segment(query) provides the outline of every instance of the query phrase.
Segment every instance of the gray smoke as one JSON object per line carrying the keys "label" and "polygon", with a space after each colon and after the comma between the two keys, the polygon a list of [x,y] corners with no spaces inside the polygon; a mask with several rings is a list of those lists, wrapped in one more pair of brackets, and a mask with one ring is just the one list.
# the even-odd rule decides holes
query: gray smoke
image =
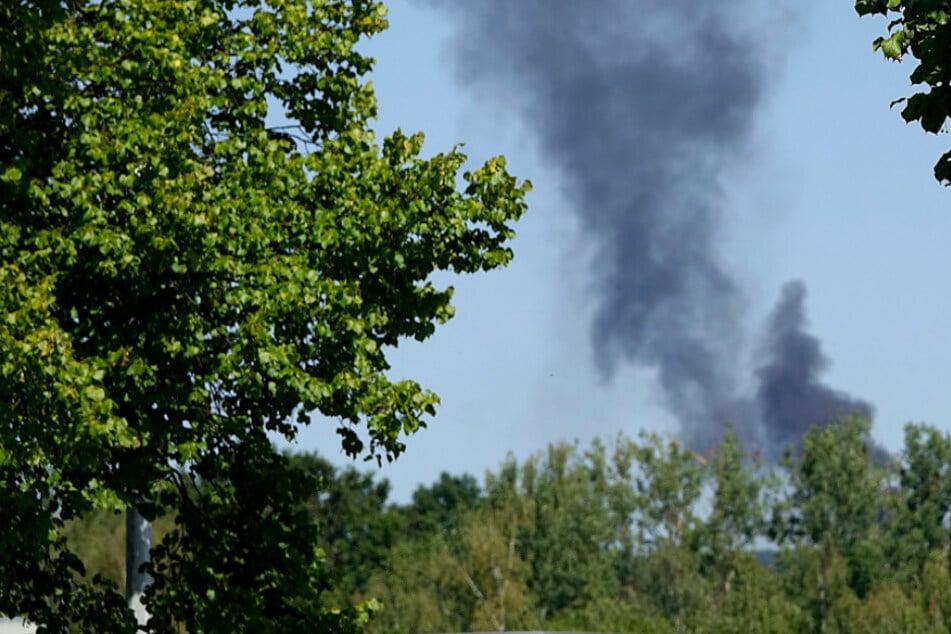
{"label": "gray smoke", "polygon": [[755,22],[757,2],[637,1],[623,0],[478,0],[432,4],[459,18],[454,57],[461,84],[516,107],[537,138],[542,155],[558,169],[583,227],[597,244],[596,307],[592,336],[595,359],[607,378],[621,361],[656,370],[667,406],[680,420],[684,437],[697,448],[711,446],[721,434],[723,418],[731,418],[745,442],[770,443],[767,454],[776,456],[775,444],[797,439],[804,425],[821,422],[857,403],[817,382],[823,366],[818,341],[802,332],[802,292],[786,291],[771,320],[766,364],[758,373],[760,384],[755,401],[737,398],[738,350],[743,350],[743,296],[717,252],[724,212],[720,181],[723,171],[746,153],[753,122],[767,86],[770,26]]}
{"label": "gray smoke", "polygon": [[818,378],[829,363],[822,353],[820,341],[805,332],[806,319],[804,309],[806,289],[800,281],[785,284],[780,299],[770,318],[764,344],[765,364],[756,371],[759,383],[756,399],[761,408],[766,447],[775,450],[797,442],[812,424],[825,424],[832,416],[851,414],[871,418],[873,411],[872,405],[822,384]]}

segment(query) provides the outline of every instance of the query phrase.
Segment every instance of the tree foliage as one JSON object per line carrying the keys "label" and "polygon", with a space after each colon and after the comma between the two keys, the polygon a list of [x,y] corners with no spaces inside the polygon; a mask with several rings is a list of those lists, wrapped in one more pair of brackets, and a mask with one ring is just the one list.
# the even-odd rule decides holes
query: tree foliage
{"label": "tree foliage", "polygon": [[[912,85],[923,85],[928,88],[909,97],[896,99],[892,105],[904,103],[901,115],[906,122],[917,121],[925,131],[936,134],[942,130],[951,112],[951,18],[951,4],[946,0],[855,0],[855,9],[860,16],[877,14],[890,18],[887,35],[876,38],[872,48],[880,51],[886,59],[900,61],[909,54],[919,62],[910,75]],[[942,155],[934,168],[935,179],[946,185],[951,185],[951,150]]]}
{"label": "tree foliage", "polygon": [[[220,631],[238,631],[237,603],[258,632],[276,611],[321,589],[318,552],[294,531],[310,534],[292,503],[304,492],[286,459],[271,453],[269,431],[291,438],[316,413],[337,422],[344,449],[351,455],[391,459],[404,451],[403,437],[422,427],[437,398],[413,381],[388,378],[387,350],[408,337],[423,340],[452,315],[451,290],[430,282],[433,271],[476,272],[507,264],[513,222],[522,214],[527,187],[508,174],[500,157],[460,176],[466,157],[457,150],[421,159],[422,135],[396,132],[378,144],[368,127],[377,110],[371,86],[362,80],[373,64],[355,46],[386,27],[384,7],[369,0],[275,1],[239,0],[31,0],[0,5],[0,273],[0,505],[6,530],[0,555],[0,613],[25,615],[57,632],[72,623],[88,631],[124,631],[131,626],[112,585],[83,578],[84,566],[62,538],[63,523],[93,510],[138,506],[146,516],[173,514],[177,526],[156,550],[150,606],[157,625],[190,618],[193,631],[217,631],[201,614],[235,615]],[[296,580],[305,586],[282,600],[275,592]],[[277,115],[286,115],[289,124],[272,128]]]}
{"label": "tree foliage", "polygon": [[[907,425],[904,449],[883,466],[868,451],[868,422],[848,417],[810,431],[782,466],[761,466],[730,431],[708,454],[698,455],[665,438],[648,435],[590,444],[559,443],[521,461],[511,458],[487,474],[481,487],[471,476],[442,474],[433,485],[420,486],[407,504],[394,504],[385,499],[388,483],[352,469],[336,469],[314,455],[284,457],[316,478],[303,478],[310,491],[301,507],[331,529],[321,536],[328,572],[321,581],[339,584],[328,605],[346,607],[375,596],[382,608],[366,631],[396,633],[520,630],[670,633],[945,633],[951,628],[951,582],[947,538],[951,524],[942,483],[949,465],[948,435],[926,425]],[[285,512],[270,525],[293,522],[293,513]],[[293,626],[294,613],[284,611],[275,617]],[[368,570],[370,575],[364,584],[352,581]],[[301,594],[291,582],[281,592]],[[267,604],[267,596],[244,598]]]}

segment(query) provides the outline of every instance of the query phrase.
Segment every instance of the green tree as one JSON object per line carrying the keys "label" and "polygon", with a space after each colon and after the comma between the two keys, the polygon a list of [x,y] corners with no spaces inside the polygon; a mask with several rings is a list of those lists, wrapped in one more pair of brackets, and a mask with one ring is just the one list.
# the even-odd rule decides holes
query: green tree
{"label": "green tree", "polygon": [[392,549],[385,566],[372,577],[369,583],[369,592],[383,601],[383,609],[379,619],[373,624],[374,632],[445,632],[479,630],[537,629],[539,622],[533,611],[536,602],[528,587],[530,568],[519,552],[519,543],[529,521],[523,499],[516,496],[497,496],[492,504],[472,508],[460,515],[454,528],[429,532],[412,531]]}
{"label": "green tree", "polygon": [[849,624],[859,603],[859,599],[849,585],[849,569],[845,558],[833,548],[831,541],[825,540],[817,545],[802,541],[793,547],[786,547],[778,554],[775,564],[779,578],[784,585],[786,596],[800,608],[802,627],[799,631],[812,632],[819,634],[847,633],[851,631]]}
{"label": "green tree", "polygon": [[368,631],[383,634],[410,634],[426,632],[462,632],[464,619],[468,617],[469,596],[472,592],[461,586],[456,562],[442,536],[427,536],[422,538],[400,541],[391,550],[383,567],[372,575],[368,583],[368,593],[380,600],[382,607],[378,616],[368,625]]}
{"label": "green tree", "polygon": [[511,499],[508,504],[497,505],[472,511],[464,516],[453,553],[455,574],[464,582],[464,593],[469,595],[467,603],[471,606],[465,622],[465,630],[496,631],[537,629],[539,622],[534,610],[536,601],[529,588],[531,569],[519,552],[519,539],[526,525],[525,508],[518,500]]}
{"label": "green tree", "polygon": [[934,551],[930,554],[920,577],[919,594],[921,601],[920,607],[927,612],[929,622],[933,627],[946,632],[951,628],[951,573],[949,569],[948,555],[947,551]]}
{"label": "green tree", "polygon": [[901,580],[910,581],[920,575],[932,551],[946,551],[951,543],[949,521],[951,514],[951,437],[929,426],[909,424],[905,428],[905,443],[897,467],[897,473],[890,491],[885,527],[887,532],[886,553],[891,566]]}
{"label": "green tree", "polygon": [[324,566],[324,556],[319,547],[319,529],[301,502],[313,494],[319,484],[316,478],[290,465],[287,458],[268,447],[245,447],[226,459],[198,463],[203,485],[180,494],[193,509],[184,509],[175,515],[175,528],[154,548],[151,569],[154,580],[149,592],[150,630],[167,633],[182,625],[188,632],[286,632],[312,628],[319,631],[356,630],[376,604],[366,604],[363,610],[343,609],[323,597],[333,579]]}
{"label": "green tree", "polygon": [[775,571],[760,564],[747,552],[734,558],[734,574],[729,592],[718,599],[716,607],[696,630],[716,634],[789,634],[807,631],[808,619],[801,608],[788,596],[783,587],[782,579]]}
{"label": "green tree", "polygon": [[618,589],[617,578],[612,559],[612,547],[618,537],[616,530],[618,522],[610,502],[611,477],[603,446],[596,441],[588,451],[582,452],[577,444],[564,443],[549,445],[547,450],[529,459],[521,466],[518,493],[530,518],[529,528],[522,536],[521,548],[532,569],[530,586],[538,597],[540,620],[556,618],[565,612],[575,610],[597,598],[616,595]]}
{"label": "green tree", "polygon": [[883,471],[873,463],[870,453],[870,421],[849,416],[821,428],[813,426],[802,439],[800,454],[787,456],[783,461],[788,471],[788,500],[777,507],[772,536],[782,544],[791,544],[794,550],[783,553],[779,565],[799,589],[799,599],[811,612],[815,632],[847,631],[847,622],[857,599],[863,597],[880,581],[884,570],[879,527],[886,485]]}
{"label": "green tree", "polygon": [[316,477],[317,486],[305,502],[308,515],[319,527],[318,544],[323,551],[333,584],[333,594],[340,605],[353,596],[365,596],[367,583],[372,573],[382,566],[390,549],[397,540],[403,528],[403,520],[388,504],[390,485],[387,479],[377,480],[372,472],[362,471],[352,466],[337,468],[325,459],[313,453],[286,454],[292,466]]}
{"label": "green tree", "polygon": [[456,476],[443,472],[434,484],[427,486],[420,486],[414,491],[410,505],[404,509],[405,520],[409,531],[414,534],[430,534],[454,530],[458,528],[461,516],[467,511],[478,507],[482,500],[482,492],[476,479],[468,474]]}
{"label": "green tree", "polygon": [[[910,75],[911,84],[927,86],[927,91],[920,91],[907,98],[896,99],[893,104],[904,103],[901,115],[906,122],[917,121],[925,131],[936,134],[942,130],[951,111],[951,66],[947,63],[951,52],[951,4],[946,0],[855,0],[855,9],[860,16],[876,14],[890,18],[887,35],[877,38],[873,43],[873,49],[881,51],[886,59],[900,61],[909,53],[919,62]],[[935,179],[946,185],[951,185],[951,150],[942,155],[934,168]]]}
{"label": "green tree", "polygon": [[[142,0],[34,0],[0,5],[0,288],[0,502],[5,530],[0,551],[0,613],[25,615],[53,630],[132,631],[130,616],[112,585],[83,578],[84,567],[63,538],[63,523],[97,509],[139,508],[147,517],[170,513],[178,524],[156,548],[148,602],[157,626],[175,621],[193,631],[284,631],[286,625],[317,616],[325,629],[350,627],[359,614],[314,610],[325,584],[313,524],[295,508],[315,489],[268,442],[269,431],[289,437],[316,412],[337,423],[345,451],[353,455],[393,459],[434,408],[436,397],[414,382],[388,379],[387,350],[409,336],[422,341],[452,315],[451,290],[428,281],[434,271],[476,272],[507,264],[513,223],[523,212],[527,184],[518,184],[499,157],[458,177],[466,157],[457,151],[421,159],[422,135],[394,134],[378,145],[368,127],[376,108],[371,87],[361,79],[373,63],[354,48],[359,41],[386,28],[384,8],[373,1]],[[283,112],[291,123],[279,130],[269,127],[269,111]]]}
{"label": "green tree", "polygon": [[636,465],[633,480],[635,499],[635,515],[641,551],[626,583],[647,596],[658,611],[670,620],[678,633],[688,631],[698,625],[698,618],[710,604],[711,584],[702,574],[701,546],[702,528],[699,505],[707,476],[707,462],[704,457],[672,440],[666,440],[655,434],[642,434],[642,442],[629,444]]}
{"label": "green tree", "polygon": [[850,631],[874,634],[930,634],[947,633],[947,628],[936,625],[922,606],[915,602],[915,596],[909,596],[897,585],[889,584],[878,588],[868,596],[862,604],[855,609],[850,622]]}
{"label": "green tree", "polygon": [[700,531],[701,548],[709,574],[713,576],[722,595],[730,594],[733,581],[740,568],[750,557],[748,552],[756,539],[766,534],[766,518],[767,494],[775,491],[776,483],[763,470],[755,458],[748,458],[738,437],[730,427],[714,451],[708,463],[713,495],[712,508]]}
{"label": "green tree", "polygon": [[695,536],[700,522],[697,512],[697,505],[702,493],[704,480],[706,476],[706,459],[672,440],[666,441],[656,434],[643,434],[643,444],[636,447],[637,474],[635,481],[637,496],[638,525],[643,539],[646,543],[668,542],[678,547],[685,544]]}
{"label": "green tree", "polygon": [[847,554],[853,545],[867,538],[874,529],[882,510],[881,502],[885,488],[884,473],[872,461],[869,450],[870,436],[870,422],[863,419],[850,417],[833,421],[824,428],[813,427],[803,436],[801,454],[787,456],[783,461],[789,472],[789,500],[788,511],[783,517],[779,538],[816,544],[828,540],[836,552]]}

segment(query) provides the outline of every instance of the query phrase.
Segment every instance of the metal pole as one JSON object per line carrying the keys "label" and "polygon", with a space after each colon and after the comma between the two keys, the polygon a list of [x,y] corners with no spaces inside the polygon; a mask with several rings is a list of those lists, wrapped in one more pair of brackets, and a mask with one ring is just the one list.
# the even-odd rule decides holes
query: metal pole
{"label": "metal pole", "polygon": [[142,602],[142,596],[151,579],[148,574],[140,571],[141,566],[149,561],[151,544],[151,525],[135,508],[126,511],[126,570],[125,597],[130,608],[134,612],[138,625],[144,628],[148,620],[149,616]]}

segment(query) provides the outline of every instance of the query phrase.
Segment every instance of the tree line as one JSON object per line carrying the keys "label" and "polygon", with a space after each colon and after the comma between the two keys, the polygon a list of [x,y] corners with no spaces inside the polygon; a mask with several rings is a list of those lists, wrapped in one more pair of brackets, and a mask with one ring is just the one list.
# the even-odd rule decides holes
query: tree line
{"label": "tree line", "polygon": [[[418,487],[407,504],[389,502],[390,482],[350,466],[339,468],[314,453],[285,455],[291,466],[315,485],[303,508],[317,530],[326,582],[319,602],[326,608],[360,605],[375,615],[366,626],[368,632],[430,632],[528,630],[573,630],[613,632],[947,632],[951,627],[951,522],[951,436],[927,425],[908,424],[902,451],[886,460],[871,450],[868,421],[848,417],[811,430],[778,466],[766,466],[727,429],[720,444],[702,453],[654,433],[590,443],[557,443],[522,461],[511,457],[479,481],[472,475],[443,473],[435,483]],[[68,536],[89,570],[122,581],[121,516],[98,512],[68,526]],[[164,517],[155,524],[159,533],[173,529],[174,518]]]}

